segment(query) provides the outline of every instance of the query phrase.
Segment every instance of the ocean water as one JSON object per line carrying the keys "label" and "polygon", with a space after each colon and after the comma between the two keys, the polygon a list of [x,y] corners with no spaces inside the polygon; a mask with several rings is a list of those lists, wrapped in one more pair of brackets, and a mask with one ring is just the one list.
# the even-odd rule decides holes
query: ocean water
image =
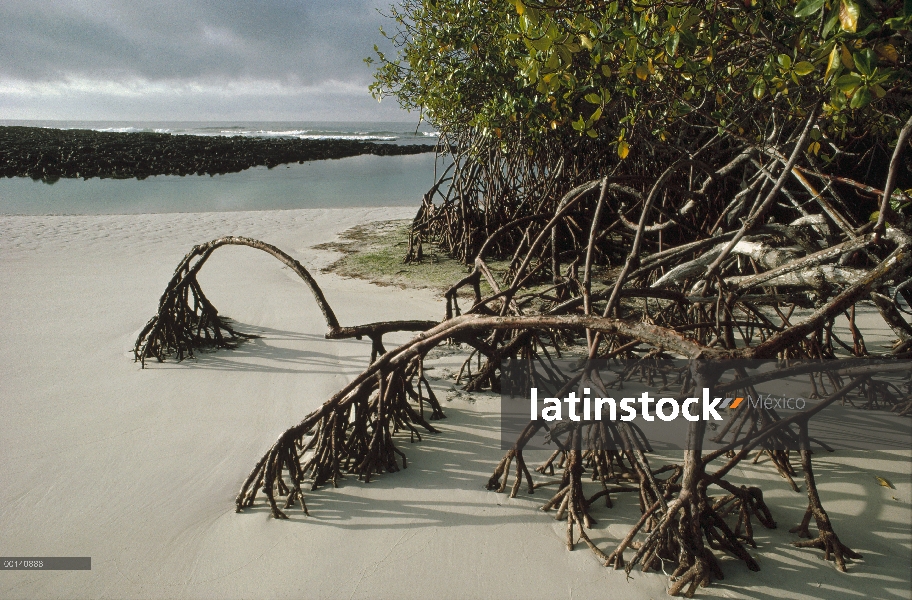
{"label": "ocean water", "polygon": [[[126,214],[343,207],[418,206],[423,195],[435,182],[435,154],[426,153],[412,156],[362,156],[278,166],[272,169],[258,166],[238,173],[210,176],[154,176],[143,180],[91,179],[63,179],[51,184],[24,178],[0,178],[0,214]],[[407,123],[254,123],[235,123],[0,121],[0,125],[19,125],[95,129],[101,131],[164,131],[197,135],[244,135],[254,137],[294,137],[316,139],[375,139],[384,143],[434,143],[437,135],[426,125],[416,133],[414,125]]]}
{"label": "ocean water", "polygon": [[437,143],[437,133],[430,125],[405,122],[351,122],[347,121],[307,122],[229,121],[207,122],[153,121],[32,121],[0,120],[0,125],[16,125],[65,129],[87,129],[105,132],[148,132],[206,136],[236,136],[266,138],[286,138],[332,140],[357,140],[401,144],[420,144]]}

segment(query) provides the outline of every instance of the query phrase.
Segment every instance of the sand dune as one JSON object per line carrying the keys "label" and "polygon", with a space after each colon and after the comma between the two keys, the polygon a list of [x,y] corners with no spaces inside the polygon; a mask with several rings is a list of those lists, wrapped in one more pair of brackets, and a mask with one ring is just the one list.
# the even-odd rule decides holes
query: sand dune
{"label": "sand dune", "polygon": [[[122,216],[0,217],[0,554],[7,556],[92,556],[92,571],[0,572],[0,598],[556,598],[565,597],[664,598],[667,578],[660,573],[624,575],[601,567],[588,550],[565,551],[563,527],[537,510],[541,496],[511,499],[482,487],[499,457],[497,397],[459,394],[445,377],[436,380],[449,418],[441,424],[442,433],[413,446],[402,440],[410,468],[365,485],[349,478],[340,489],[322,489],[307,495],[311,518],[292,510],[290,522],[273,521],[263,506],[235,515],[233,497],[251,467],[281,431],[305,415],[367,365],[369,341],[325,341],[323,319],[302,282],[272,258],[247,248],[227,247],[216,253],[199,278],[204,289],[220,312],[236,320],[240,329],[262,335],[236,350],[205,354],[182,363],[151,364],[142,371],[129,354],[136,332],[153,313],[173,267],[193,244],[227,234],[251,236],[275,244],[313,270],[343,325],[393,318],[441,318],[444,306],[430,291],[383,288],[317,272],[334,254],[310,248],[361,222],[413,216],[411,207]],[[742,481],[761,479],[779,529],[757,532],[760,573],[751,573],[734,560],[723,560],[727,579],[700,593],[712,597],[767,598],[909,598],[912,553],[909,452],[821,455],[817,474],[824,502],[841,537],[866,558],[841,575],[815,551],[791,549],[788,529],[800,519],[807,498],[790,490],[769,466],[745,466],[737,476]],[[597,508],[594,538],[603,548],[623,536],[638,516],[634,498],[621,498],[614,509]],[[439,351],[428,364],[439,376],[459,365],[455,356]],[[877,486],[874,474],[891,479],[897,490]]]}

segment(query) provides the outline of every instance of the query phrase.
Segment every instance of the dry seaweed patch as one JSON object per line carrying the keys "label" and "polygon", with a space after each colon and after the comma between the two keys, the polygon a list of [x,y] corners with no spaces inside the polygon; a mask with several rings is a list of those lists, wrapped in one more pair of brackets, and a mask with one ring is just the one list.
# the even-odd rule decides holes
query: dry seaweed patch
{"label": "dry seaweed patch", "polygon": [[342,233],[338,240],[314,246],[315,249],[339,252],[344,255],[323,269],[323,273],[332,273],[345,277],[364,279],[378,285],[405,288],[426,288],[444,291],[465,274],[465,267],[445,254],[430,255],[421,263],[404,263],[402,257],[408,244],[410,220],[392,220],[356,226]]}
{"label": "dry seaweed patch", "polygon": [[[472,269],[444,253],[427,252],[421,261],[403,262],[403,256],[408,245],[411,220],[392,220],[355,226],[345,231],[334,241],[316,245],[314,249],[338,252],[344,255],[322,269],[322,273],[331,273],[345,277],[362,279],[381,286],[393,286],[401,288],[430,289],[443,293],[452,287],[452,283],[459,280]],[[508,266],[506,261],[492,261],[489,265],[492,271],[499,279]],[[488,282],[483,280],[479,286],[485,296],[493,292]],[[538,286],[529,286],[529,291],[544,290],[547,286],[543,284]],[[604,286],[597,284],[593,287],[599,289]]]}

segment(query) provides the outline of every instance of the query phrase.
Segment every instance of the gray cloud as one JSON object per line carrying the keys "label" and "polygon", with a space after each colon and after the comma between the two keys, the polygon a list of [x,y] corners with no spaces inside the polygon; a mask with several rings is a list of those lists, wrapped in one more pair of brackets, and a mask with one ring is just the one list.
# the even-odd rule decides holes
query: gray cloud
{"label": "gray cloud", "polygon": [[346,113],[361,114],[358,118],[409,119],[390,99],[378,106],[365,89],[371,80],[371,69],[362,59],[373,54],[373,44],[385,45],[378,28],[388,22],[376,11],[389,3],[382,0],[168,0],[42,1],[0,0],[0,105],[0,118],[219,118],[246,118],[268,118],[269,113],[283,119],[346,118]]}

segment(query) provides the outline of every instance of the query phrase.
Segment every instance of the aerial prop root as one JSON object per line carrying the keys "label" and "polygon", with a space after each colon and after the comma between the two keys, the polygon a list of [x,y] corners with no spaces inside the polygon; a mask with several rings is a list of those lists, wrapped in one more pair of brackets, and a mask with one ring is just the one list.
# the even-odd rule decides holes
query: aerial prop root
{"label": "aerial prop root", "polygon": [[[397,369],[387,370],[379,369],[343,394],[334,397],[295,426],[286,430],[258,462],[245,481],[236,499],[237,513],[253,505],[257,494],[262,488],[270,507],[272,516],[281,519],[288,518],[283,509],[289,509],[298,501],[305,514],[309,514],[304,499],[302,484],[309,479],[313,490],[327,482],[336,487],[346,473],[356,475],[367,483],[375,474],[408,468],[406,456],[396,445],[393,437],[399,432],[408,432],[412,441],[421,441],[421,430],[433,433],[439,432],[411,405],[407,382],[418,377],[419,356]],[[284,507],[279,508],[276,496],[287,496]]]}
{"label": "aerial prop root", "polygon": [[838,570],[842,572],[847,572],[846,559],[861,559],[862,555],[854,551],[840,541],[820,500],[813,471],[807,420],[803,420],[798,423],[801,461],[804,472],[809,503],[803,518],[800,524],[789,531],[796,534],[803,538],[811,538],[809,530],[809,522],[813,515],[818,529],[818,534],[816,538],[791,543],[798,548],[815,548],[824,551],[824,559],[834,561]]}
{"label": "aerial prop root", "polygon": [[193,350],[205,347],[232,347],[240,338],[256,337],[246,334],[242,334],[231,328],[203,293],[196,277],[216,249],[228,245],[246,246],[266,252],[276,258],[301,277],[311,290],[331,332],[340,329],[337,319],[316,282],[310,274],[298,261],[276,247],[256,239],[234,236],[225,236],[193,247],[180,262],[160,299],[157,312],[147,323],[138,336],[134,345],[134,358],[144,366],[147,358],[154,357],[160,362],[169,356],[176,355],[180,361],[186,356],[193,356]]}

